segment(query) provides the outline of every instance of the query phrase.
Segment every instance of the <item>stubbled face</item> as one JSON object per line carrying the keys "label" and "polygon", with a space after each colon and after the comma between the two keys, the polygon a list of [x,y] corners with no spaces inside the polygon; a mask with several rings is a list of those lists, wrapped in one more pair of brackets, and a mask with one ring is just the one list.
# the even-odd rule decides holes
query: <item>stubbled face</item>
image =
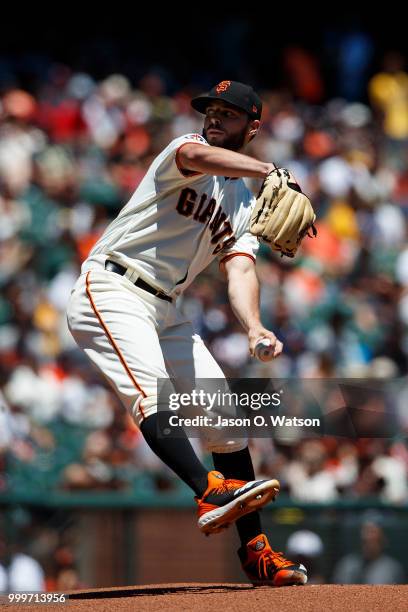
{"label": "stubbled face", "polygon": [[234,107],[223,101],[214,101],[207,106],[206,111],[203,132],[204,137],[210,145],[224,148],[235,151],[242,150],[256,132],[259,125],[259,121],[250,119],[246,112]]}

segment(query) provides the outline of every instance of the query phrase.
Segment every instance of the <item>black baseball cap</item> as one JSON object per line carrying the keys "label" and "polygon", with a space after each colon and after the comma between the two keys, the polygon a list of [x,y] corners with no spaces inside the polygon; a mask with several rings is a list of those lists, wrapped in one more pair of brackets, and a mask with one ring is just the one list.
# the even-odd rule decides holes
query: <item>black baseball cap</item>
{"label": "black baseball cap", "polygon": [[262,111],[262,104],[261,100],[254,90],[248,85],[239,82],[226,80],[220,82],[207,93],[200,96],[196,97],[191,100],[191,106],[200,113],[205,114],[208,104],[214,100],[222,100],[244,111],[249,115],[251,119],[260,119]]}

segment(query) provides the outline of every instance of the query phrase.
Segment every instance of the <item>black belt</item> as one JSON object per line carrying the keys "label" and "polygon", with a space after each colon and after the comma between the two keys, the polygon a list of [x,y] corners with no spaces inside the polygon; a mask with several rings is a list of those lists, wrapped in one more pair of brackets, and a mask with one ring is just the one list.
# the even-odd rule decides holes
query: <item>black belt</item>
{"label": "black belt", "polygon": [[[138,287],[159,298],[169,302],[173,302],[172,298],[165,294],[161,291],[154,288],[139,277],[133,284]],[[128,268],[109,260],[105,260],[105,269],[116,273],[122,276],[126,274]]]}

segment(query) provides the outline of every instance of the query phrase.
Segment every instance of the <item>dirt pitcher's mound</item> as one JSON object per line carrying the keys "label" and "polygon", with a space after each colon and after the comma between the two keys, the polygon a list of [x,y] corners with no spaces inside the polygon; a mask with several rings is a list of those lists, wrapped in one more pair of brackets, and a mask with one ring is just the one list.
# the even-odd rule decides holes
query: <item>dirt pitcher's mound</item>
{"label": "dirt pitcher's mound", "polygon": [[[116,612],[140,610],[145,611],[186,611],[190,612],[214,610],[243,611],[248,612],[264,610],[303,612],[323,610],[327,612],[331,611],[382,612],[386,610],[407,611],[408,585],[384,585],[375,586],[355,585],[313,585],[302,587],[287,587],[275,589],[264,587],[254,588],[250,585],[226,584],[173,584],[171,585],[154,585],[81,591],[71,593],[68,601],[64,604],[35,605],[35,610],[43,609],[49,612],[66,612],[90,609],[100,612]],[[2,608],[16,611],[20,606],[5,604]],[[33,605],[25,603],[24,610]]]}

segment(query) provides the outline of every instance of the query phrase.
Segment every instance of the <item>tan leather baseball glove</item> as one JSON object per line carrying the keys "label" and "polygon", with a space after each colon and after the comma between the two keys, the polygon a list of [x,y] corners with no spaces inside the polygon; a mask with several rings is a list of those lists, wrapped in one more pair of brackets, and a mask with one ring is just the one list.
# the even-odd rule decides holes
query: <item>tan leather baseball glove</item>
{"label": "tan leather baseball glove", "polygon": [[269,245],[271,249],[280,252],[282,256],[294,257],[302,240],[307,235],[314,238],[317,234],[314,224],[316,217],[310,201],[303,193],[290,171],[284,168],[276,168],[267,176],[262,185],[250,220],[250,232],[261,241]]}

